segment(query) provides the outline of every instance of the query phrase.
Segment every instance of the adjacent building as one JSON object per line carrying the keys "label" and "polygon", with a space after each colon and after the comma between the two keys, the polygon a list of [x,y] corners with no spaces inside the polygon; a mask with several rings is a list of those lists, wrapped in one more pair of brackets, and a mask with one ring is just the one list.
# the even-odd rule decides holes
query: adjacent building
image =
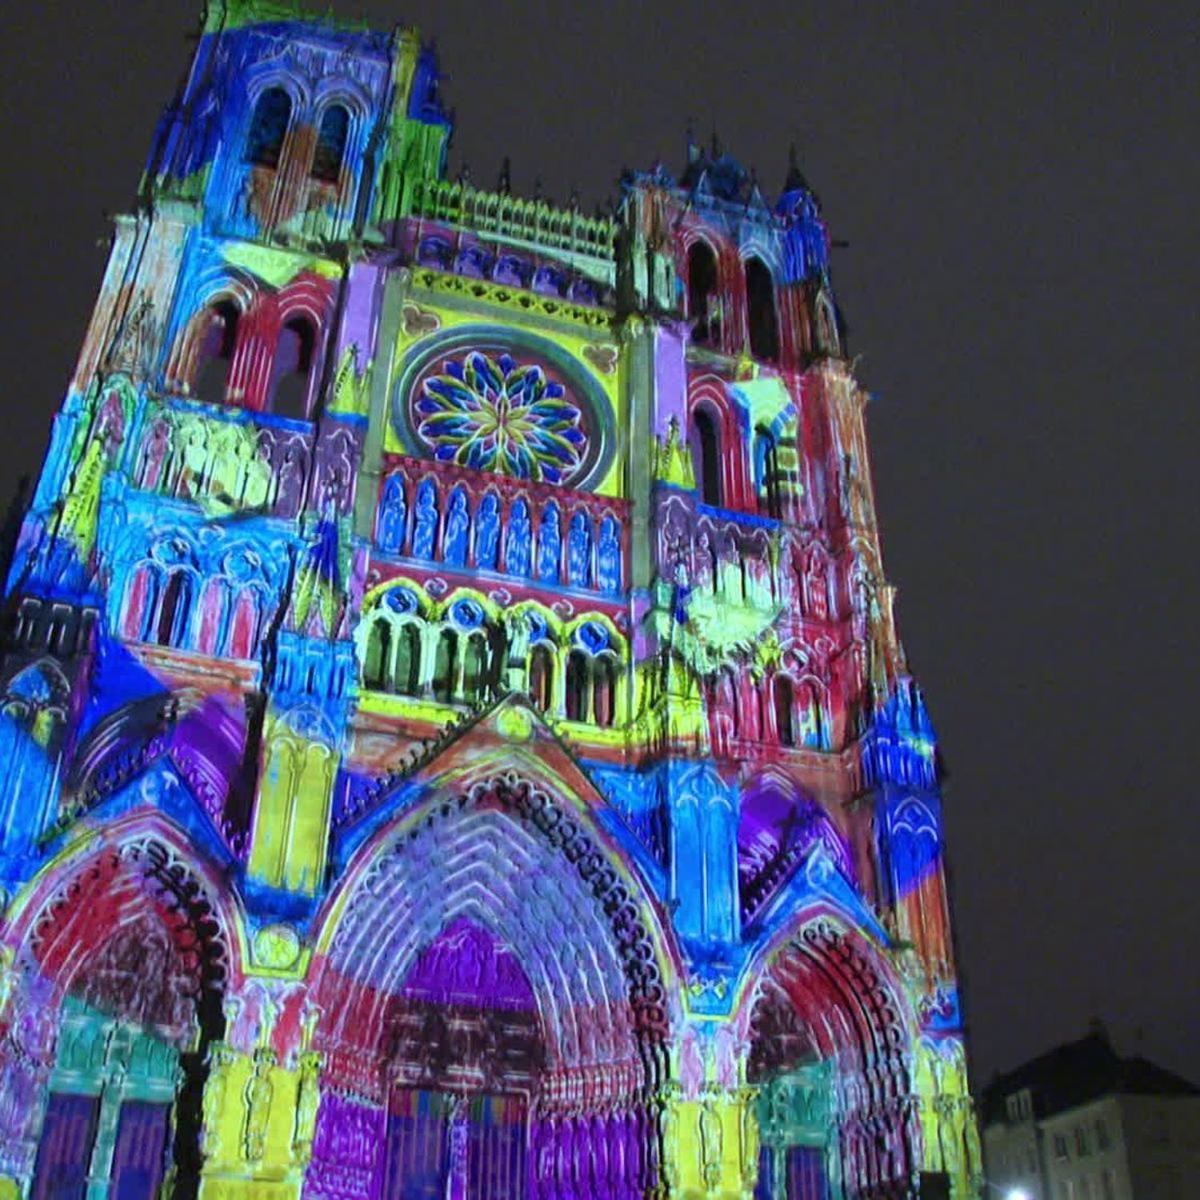
{"label": "adjacent building", "polygon": [[185,85],[160,122],[134,211],[117,219],[109,265],[14,556],[0,678],[0,1188],[34,1197],[484,1198],[701,1197],[813,1200],[974,1196],[982,1170],[967,1076],[944,868],[936,734],[898,638],[880,552],[865,430],[866,394],[856,380],[830,275],[828,228],[797,165],[772,197],[727,153],[690,144],[680,174],[659,166],[624,177],[616,210],[595,215],[446,177],[449,120],[434,54],[410,28],[381,33],[267,0],[212,0]]}
{"label": "adjacent building", "polygon": [[1031,1200],[1188,1200],[1200,1194],[1200,1088],[1140,1057],[1119,1057],[1103,1030],[1059,1047],[992,1081],[982,1093],[982,1123],[988,1182],[1004,1195],[1023,1194]]}

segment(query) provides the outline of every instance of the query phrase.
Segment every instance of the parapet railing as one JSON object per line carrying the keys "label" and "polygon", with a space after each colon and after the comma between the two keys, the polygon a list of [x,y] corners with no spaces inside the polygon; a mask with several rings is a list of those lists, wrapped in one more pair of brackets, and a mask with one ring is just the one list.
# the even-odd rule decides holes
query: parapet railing
{"label": "parapet railing", "polygon": [[480,191],[468,183],[443,180],[417,182],[413,192],[412,211],[414,215],[472,228],[476,231],[555,248],[572,253],[611,260],[614,256],[617,225],[614,220],[602,217],[589,217],[574,209],[560,209],[542,200],[531,200],[500,193]]}

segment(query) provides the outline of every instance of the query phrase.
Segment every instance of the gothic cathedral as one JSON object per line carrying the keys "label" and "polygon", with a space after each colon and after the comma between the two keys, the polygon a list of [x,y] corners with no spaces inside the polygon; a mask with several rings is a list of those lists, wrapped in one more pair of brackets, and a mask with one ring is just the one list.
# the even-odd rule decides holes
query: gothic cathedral
{"label": "gothic cathedral", "polygon": [[815,196],[795,165],[773,201],[730,155],[691,144],[681,175],[660,166],[624,176],[614,210],[599,216],[446,177],[449,120],[433,51],[409,28],[385,35],[271,0],[210,0],[188,79],[159,124],[134,213],[118,218],[102,287],[12,559],[0,683],[0,1198],[363,1200],[889,1200],[976,1196],[980,1174],[945,885],[935,733],[898,641],[880,554],[859,387],[830,281],[828,233]]}

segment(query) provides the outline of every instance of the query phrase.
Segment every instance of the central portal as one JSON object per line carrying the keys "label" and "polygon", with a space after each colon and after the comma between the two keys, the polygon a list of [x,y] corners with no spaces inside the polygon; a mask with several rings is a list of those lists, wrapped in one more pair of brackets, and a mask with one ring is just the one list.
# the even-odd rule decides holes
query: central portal
{"label": "central portal", "polygon": [[535,995],[514,954],[484,928],[465,918],[457,918],[421,954],[408,975],[393,1007],[384,1194],[387,1200],[466,1200],[469,1196],[516,1200],[527,1195],[528,1118],[535,1105],[538,1073],[544,1058]]}

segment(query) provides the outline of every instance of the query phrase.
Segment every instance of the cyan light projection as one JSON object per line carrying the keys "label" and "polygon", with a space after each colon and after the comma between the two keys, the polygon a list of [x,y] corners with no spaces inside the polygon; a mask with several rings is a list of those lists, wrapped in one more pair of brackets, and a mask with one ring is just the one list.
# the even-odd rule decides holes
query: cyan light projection
{"label": "cyan light projection", "polygon": [[821,1200],[976,1195],[980,1166],[967,1077],[945,881],[935,733],[898,641],[879,550],[859,385],[846,356],[819,205],[795,164],[775,205],[731,156],[690,144],[682,176],[660,167],[626,176],[611,220],[447,179],[437,61],[412,29],[382,35],[258,0],[210,3],[189,76],[159,126],[136,213],[117,218],[109,266],[8,577],[0,711],[0,1196],[567,1200],[655,1197]]}

